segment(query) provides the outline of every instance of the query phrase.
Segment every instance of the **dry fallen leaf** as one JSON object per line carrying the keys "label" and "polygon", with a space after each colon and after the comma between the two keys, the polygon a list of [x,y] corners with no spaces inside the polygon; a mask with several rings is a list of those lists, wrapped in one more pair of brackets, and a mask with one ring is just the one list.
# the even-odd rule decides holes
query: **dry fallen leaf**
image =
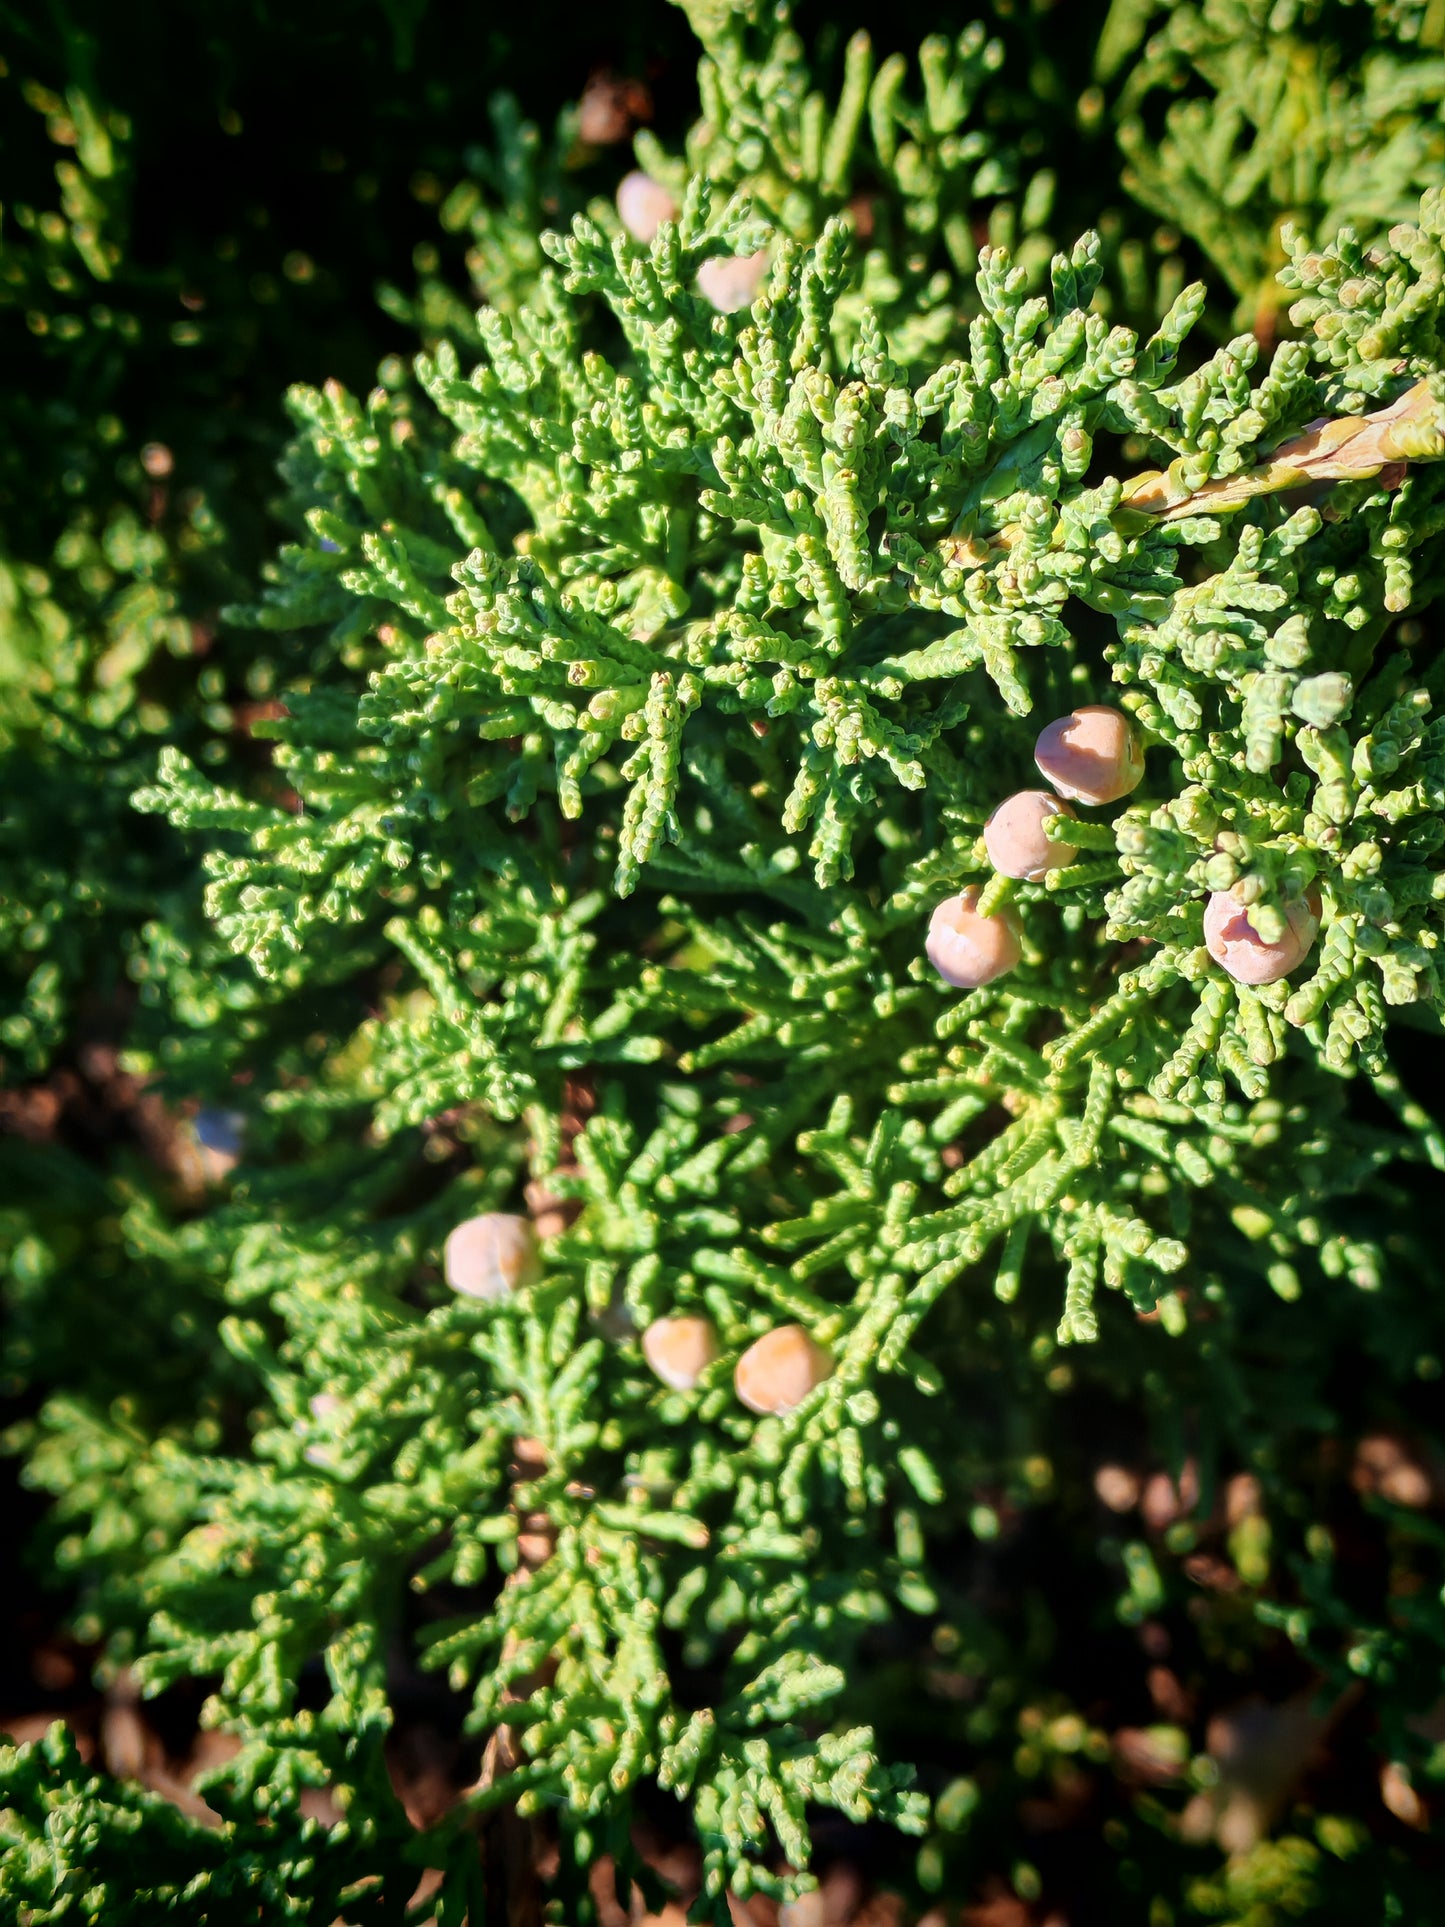
{"label": "dry fallen leaf", "polygon": [[1206,1748],[1218,1771],[1217,1784],[1192,1798],[1180,1819],[1184,1839],[1198,1844],[1213,1838],[1226,1853],[1246,1852],[1265,1836],[1287,1804],[1349,1696],[1345,1694],[1323,1710],[1317,1706],[1317,1688],[1309,1688],[1276,1705],[1254,1696],[1213,1717],[1208,1725]]}
{"label": "dry fallen leaf", "polygon": [[1407,1768],[1396,1762],[1387,1762],[1381,1768],[1379,1784],[1381,1799],[1387,1810],[1404,1824],[1412,1828],[1423,1829],[1428,1825],[1428,1813],[1424,1803],[1411,1783]]}
{"label": "dry fallen leaf", "polygon": [[1428,1507],[1432,1496],[1431,1480],[1425,1469],[1399,1438],[1384,1433],[1368,1435],[1358,1441],[1350,1480],[1356,1491],[1381,1497],[1391,1502],[1415,1509]]}

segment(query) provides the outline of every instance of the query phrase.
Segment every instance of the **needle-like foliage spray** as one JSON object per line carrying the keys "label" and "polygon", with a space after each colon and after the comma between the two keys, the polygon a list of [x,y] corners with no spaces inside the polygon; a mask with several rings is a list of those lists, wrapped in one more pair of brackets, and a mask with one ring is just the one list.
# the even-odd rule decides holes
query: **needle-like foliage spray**
{"label": "needle-like foliage spray", "polygon": [[[977,113],[1003,49],[980,29],[880,63],[859,35],[825,97],[790,26],[699,1],[702,116],[678,153],[644,136],[625,195],[539,234],[523,144],[498,196],[456,203],[488,301],[473,318],[423,303],[424,349],[362,399],[335,383],[293,389],[285,485],[294,538],[230,627],[269,633],[288,665],[265,781],[219,781],[173,746],[134,800],[204,850],[210,937],[159,916],[147,931],[146,981],[179,1017],[158,1067],[200,1089],[242,1073],[251,1160],[224,1204],[162,1233],[228,1304],[214,1410],[242,1382],[255,1427],[246,1443],[72,1406],[46,1420],[32,1465],[77,1523],[71,1562],[108,1558],[107,1604],[148,1690],[203,1676],[242,1749],[217,1776],[240,1853],[256,1788],[290,1815],[303,1786],[349,1788],[346,1826],[327,1847],[348,1876],[391,1853],[378,1777],[398,1629],[465,1700],[471,1733],[508,1736],[445,1822],[405,1850],[440,1872],[447,1920],[478,1904],[474,1833],[507,1809],[557,1824],[572,1907],[598,1854],[645,1879],[629,1829],[644,1786],[683,1802],[702,1848],[701,1918],[726,1921],[729,1894],[796,1892],[819,1810],[921,1832],[928,1803],[853,1704],[881,1625],[942,1611],[930,1544],[998,1519],[978,1500],[980,1359],[1064,1375],[1087,1340],[1137,1363],[1138,1325],[1218,1377],[1220,1422],[1246,1395],[1225,1339],[1255,1306],[1379,1291],[1390,1258],[1355,1206],[1388,1165],[1445,1162],[1439,1130],[1393,1068],[1392,1024],[1435,1021],[1445,929],[1445,728],[1427,619],[1445,564],[1445,196],[1428,191],[1392,226],[1283,238],[1281,340],[1194,347],[1207,289],[1190,284],[1161,316],[1124,318],[1096,235],[1043,258],[1048,186]],[[1107,782],[1070,788],[1057,740],[1075,711],[1110,733]],[[1141,1543],[1126,1570],[1136,1620],[1160,1584]],[[315,1917],[400,1918],[334,1887]],[[463,1278],[458,1228],[481,1226],[489,1272]]]}

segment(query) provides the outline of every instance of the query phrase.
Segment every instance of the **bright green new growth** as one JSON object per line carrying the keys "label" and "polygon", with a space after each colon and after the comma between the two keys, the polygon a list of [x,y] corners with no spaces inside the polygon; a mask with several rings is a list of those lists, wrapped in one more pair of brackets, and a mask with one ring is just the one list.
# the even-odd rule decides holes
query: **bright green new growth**
{"label": "bright green new growth", "polygon": [[[156,921],[145,970],[183,1025],[162,1068],[201,1087],[243,1066],[257,1170],[210,1216],[163,1232],[135,1205],[127,1234],[225,1289],[224,1360],[175,1429],[53,1405],[32,1465],[77,1528],[67,1562],[106,1566],[102,1614],[135,1629],[143,1684],[214,1677],[208,1716],[245,1739],[215,1784],[289,1808],[303,1785],[375,1789],[387,1720],[386,1645],[421,1596],[425,1661],[470,1698],[472,1732],[512,1729],[521,1757],[406,1853],[444,1872],[443,1919],[475,1899],[467,1827],[505,1804],[558,1815],[575,1883],[604,1849],[631,1875],[633,1794],[650,1781],[687,1802],[704,1848],[705,1918],[727,1920],[726,1888],[791,1893],[809,1858],[808,1805],[921,1831],[925,1806],[865,1728],[826,1725],[870,1633],[898,1610],[933,1611],[926,1544],[973,1470],[950,1397],[973,1356],[981,1277],[1034,1320],[1037,1353],[1096,1336],[1111,1290],[1176,1334],[1255,1274],[1282,1298],[1379,1285],[1383,1256],[1342,1206],[1393,1160],[1445,1155],[1384,1054],[1389,1012],[1438,999],[1445,743],[1406,617],[1438,593],[1445,505],[1445,200],[1377,242],[1295,243],[1282,277],[1301,333],[1266,358],[1247,334],[1180,375],[1202,287],[1142,334],[1096,312],[1103,253],[1091,236],[1038,269],[974,238],[967,210],[1018,181],[963,125],[990,54],[974,31],[923,59],[924,107],[903,108],[905,71],[854,42],[837,106],[807,91],[797,40],[726,17],[710,36],[702,125],[679,162],[641,146],[682,211],[644,248],[601,209],[544,238],[535,275],[498,256],[499,301],[360,403],[336,386],[292,391],[298,437],[284,470],[298,535],[246,622],[282,634],[292,665],[270,791],[220,788],[173,748],[137,803],[208,842],[209,911],[229,958]],[[987,872],[979,831],[997,800],[1029,781],[1038,727],[1079,703],[1117,700],[1146,731],[1147,775],[1126,804],[1067,825],[1078,861],[1006,892],[1026,934],[1023,965],[983,991],[950,993],[921,959],[932,905]],[[437,1260],[448,1230],[478,1210],[517,1208],[528,1180],[577,1212],[545,1245],[546,1281],[499,1306],[443,1297]],[[1292,981],[1254,990],[1226,979],[1201,944],[1206,893],[1232,889],[1268,939],[1311,886],[1324,900],[1322,937]],[[756,1422],[732,1393],[737,1354],[781,1322],[803,1323],[839,1363],[797,1412]],[[636,1339],[653,1318],[705,1312],[724,1348],[694,1393],[660,1388]],[[766,247],[771,272],[752,310],[723,317],[694,290],[701,263]],[[1290,448],[1314,423],[1377,415],[1410,395],[1396,421],[1339,446],[1335,475]],[[851,168],[862,140],[899,230],[854,237]],[[1400,1119],[1393,1134],[1349,1119],[1340,1081],[1361,1072]],[[248,1449],[225,1437],[222,1379],[236,1371],[256,1418]],[[556,1546],[528,1578],[518,1521],[545,1513]],[[325,1706],[299,1705],[302,1667],[324,1657]],[[351,1903],[298,1851],[317,1908]],[[677,1679],[707,1667],[722,1685],[696,1710]],[[541,1475],[516,1478],[516,1440],[535,1440]],[[417,1182],[419,1133],[444,1167]],[[977,267],[966,312],[953,272]]]}

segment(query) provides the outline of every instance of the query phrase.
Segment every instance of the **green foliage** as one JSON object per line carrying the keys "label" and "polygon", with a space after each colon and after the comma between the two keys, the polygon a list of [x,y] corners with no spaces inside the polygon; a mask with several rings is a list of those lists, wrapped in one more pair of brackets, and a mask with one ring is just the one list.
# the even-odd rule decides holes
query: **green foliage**
{"label": "green foliage", "polygon": [[[561,1917],[594,1919],[597,1858],[654,1891],[635,1823],[662,1808],[701,1848],[699,1919],[729,1920],[729,1894],[797,1895],[826,1812],[918,1837],[914,1890],[961,1900],[1002,1864],[1025,1899],[1043,1890],[1015,1815],[1081,1781],[1109,1820],[1087,1864],[1118,1919],[1290,1919],[1331,1905],[1330,1859],[1348,1863],[1353,1918],[1415,1904],[1414,1861],[1364,1853],[1343,1819],[1221,1855],[1182,1843],[1219,1767],[1180,1722],[1157,1739],[1159,1796],[1140,1794],[1073,1648],[1175,1624],[1210,1680],[1289,1663],[1323,1695],[1367,1694],[1383,1758],[1439,1776],[1420,1714],[1442,1690],[1439,1523],[1381,1499],[1363,1512],[1322,1442],[1408,1423],[1443,1354],[1424,1201],[1445,1149],[1409,1050],[1437,1044],[1445,765],[1433,616],[1445,550],[1445,199],[1430,191],[1431,13],[1392,9],[1383,68],[1356,79],[1337,9],[1176,8],[1121,86],[1127,116],[1187,57],[1218,99],[1174,114],[1161,141],[1122,121],[1139,200],[1192,234],[1228,288],[1195,283],[1150,315],[1137,230],[1049,253],[1050,183],[1017,81],[988,118],[1009,41],[974,26],[905,63],[855,34],[827,91],[788,20],[699,4],[701,117],[682,141],[640,136],[636,158],[675,196],[676,218],[639,243],[577,167],[574,111],[548,144],[499,97],[494,147],[440,207],[489,303],[474,317],[423,255],[417,294],[382,296],[422,345],[361,400],[340,380],[291,388],[282,549],[259,592],[230,606],[194,693],[163,668],[196,652],[193,612],[234,578],[203,499],[181,527],[83,484],[51,563],[10,569],[6,929],[25,957],[4,1042],[33,1071],[74,1034],[76,989],[121,941],[144,1005],[125,1059],[171,1101],[235,1107],[245,1140],[225,1187],[157,1179],[129,1145],[97,1165],[56,1143],[28,1147],[0,1202],[12,1273],[12,1380],[50,1395],[16,1432],[87,1635],[152,1693],[205,1681],[204,1720],[240,1742],[204,1783],[217,1829],[87,1774],[60,1736],[7,1755],[0,1889],[26,1919],[401,1918],[424,1869],[440,1878],[412,1918],[478,1918],[511,1814],[556,1830]],[[1079,856],[1039,882],[987,882],[1024,932],[1018,970],[961,996],[922,957],[931,907],[989,869],[979,832],[1055,714],[1113,696],[1141,729],[1148,769],[1134,796],[1067,827]],[[414,1831],[385,1779],[399,1649],[444,1680],[484,1761],[442,1821]],[[463,1218],[529,1207],[543,1230],[544,1281],[496,1304],[446,1290],[440,1252]],[[1230,891],[1267,941],[1317,892],[1323,935],[1291,982],[1237,985],[1203,947],[1204,898]],[[836,1368],[794,1411],[757,1419],[732,1386],[741,1351],[789,1321],[829,1348]],[[1321,154],[1280,184],[1270,61],[1296,28],[1332,79]],[[1198,1486],[1162,1528],[1101,1510],[1090,1483],[1107,1449]],[[121,270],[77,174],[66,232],[40,219],[28,279]],[[638,1334],[677,1312],[710,1319],[721,1354],[690,1391],[659,1383]],[[1289,332],[1196,352],[1191,333],[1277,265]],[[767,253],[757,298],[733,314],[706,299],[707,265]],[[1106,81],[1139,51],[1149,9],[1114,7],[1097,58]],[[1339,1549],[1343,1509],[1391,1582],[1367,1597]],[[107,181],[93,125],[72,102],[79,166]],[[301,1810],[323,1788],[345,1816],[326,1831]],[[1227,186],[1231,248],[1199,211]],[[1245,74],[1258,138],[1237,161]]]}
{"label": "green foliage", "polygon": [[[266,1919],[304,1921],[339,1915],[358,1923],[398,1920],[420,1869],[396,1855],[400,1839],[382,1841],[369,1816],[328,1829],[315,1820],[301,1820],[283,1804],[267,1815],[242,1804],[203,1825],[156,1796],[86,1770],[65,1727],[55,1726],[39,1743],[0,1749],[6,1804],[0,1815],[0,1894],[12,1919],[34,1924],[96,1919],[140,1925],[158,1918],[213,1923],[254,1921],[261,1907]],[[380,1875],[374,1871],[378,1858],[389,1863]],[[382,1844],[393,1848],[393,1857],[377,1853]]]}
{"label": "green foliage", "polygon": [[1143,204],[1193,237],[1238,297],[1238,321],[1272,332],[1280,299],[1273,278],[1287,255],[1284,225],[1299,226],[1312,241],[1327,242],[1345,224],[1368,236],[1412,217],[1418,194],[1438,182],[1445,153],[1445,22],[1434,5],[1366,0],[1115,0],[1099,46],[1099,78],[1109,81],[1133,58],[1119,94],[1119,141],[1127,161],[1126,186]]}
{"label": "green foliage", "polygon": [[[13,208],[0,262],[0,313],[22,311],[51,376],[69,360],[95,416],[66,400],[22,395],[2,459],[4,496],[15,505],[28,487],[20,466],[35,442],[65,440],[65,493],[92,498],[71,510],[48,555],[39,553],[24,510],[8,518],[7,543],[24,545],[0,556],[0,752],[5,756],[6,794],[0,857],[0,940],[4,947],[5,1012],[0,1021],[0,1042],[31,1068],[41,1068],[64,1033],[76,986],[93,968],[95,926],[113,907],[132,916],[146,899],[152,865],[120,834],[126,799],[169,718],[159,704],[138,702],[140,681],[157,653],[190,654],[190,630],[177,619],[167,541],[126,502],[95,500],[97,479],[124,433],[120,420],[98,406],[108,385],[102,364],[140,331],[136,317],[95,298],[107,292],[123,254],[126,124],[75,87],[64,98],[31,86],[26,104],[45,114],[50,138],[75,151],[55,167],[59,209]],[[121,467],[134,499],[144,478],[134,454]],[[45,833],[58,817],[69,831],[62,841]]]}
{"label": "green foliage", "polygon": [[[1096,273],[1090,243],[1055,261],[1052,314],[997,255],[983,263],[971,354],[910,383],[870,308],[840,320],[851,273],[841,227],[800,253],[776,238],[771,286],[742,328],[715,315],[687,286],[700,260],[759,240],[697,187],[648,253],[579,219],[514,323],[483,311],[489,355],[466,380],[446,344],[417,368],[425,397],[300,393],[292,404],[309,433],[290,470],[312,529],[252,618],[272,629],[328,622],[335,647],[364,629],[386,648],[357,700],[334,684],[296,693],[274,731],[302,816],[214,795],[173,751],[140,804],[190,824],[251,829],[252,855],[213,855],[209,907],[224,938],[289,987],[337,967],[323,927],[350,932],[353,968],[399,946],[429,1007],[379,1031],[370,1074],[383,1130],[478,1100],[501,1118],[558,1102],[558,1075],[585,1063],[772,1064],[803,1087],[847,1025],[881,1107],[827,1128],[888,1155],[845,1187],[866,1202],[831,1264],[873,1246],[865,1277],[918,1276],[913,1297],[863,1327],[891,1360],[938,1291],[1012,1229],[1042,1218],[1071,1271],[1065,1336],[1091,1336],[1097,1276],[1152,1307],[1158,1278],[1188,1262],[1189,1189],[1251,1180],[1226,1134],[1228,1092],[1265,1104],[1291,1028],[1304,1029],[1327,1067],[1390,1077],[1381,1044],[1386,1007],[1434,999],[1441,756],[1403,650],[1373,666],[1378,640],[1436,566],[1445,417],[1432,382],[1441,273],[1436,204],[1369,258],[1349,244],[1292,268],[1318,348],[1284,343],[1256,388],[1245,336],[1178,383],[1168,377],[1198,299],[1191,290],[1147,343],[1086,313]],[[1040,649],[1053,701],[1099,692],[1108,662],[1156,748],[1150,801],[1128,805],[1077,863],[1016,891],[1035,954],[1030,972],[949,1009],[917,976],[918,919],[941,884],[982,868],[970,834],[1027,761],[1029,730],[979,706],[984,671],[1012,713],[1031,710],[1025,651]],[[1230,984],[1200,946],[1202,893],[1232,888],[1266,922],[1315,885],[1330,911],[1313,975],[1264,990]],[[1259,448],[1413,377],[1421,406],[1368,451],[1315,508],[1278,501],[1313,472],[1260,464]],[[973,1114],[1007,1063],[1015,1121],[942,1191],[921,1130],[937,1144]],[[1270,1207],[1273,1263],[1289,1272],[1307,1219],[1328,1267],[1372,1275],[1377,1259],[1319,1233],[1314,1213],[1333,1180]],[[1083,474],[1095,435],[1113,430],[1172,460],[1159,488]],[[599,294],[636,356],[625,373],[585,346],[580,298]],[[713,1154],[775,1182],[777,1142],[760,1116]],[[652,890],[604,950],[587,927],[646,880]],[[1068,627],[1111,616],[1117,636],[1090,660]],[[791,914],[765,927],[725,903],[742,890]],[[1171,1221],[1153,1224],[1136,1199],[1167,1194]],[[1156,946],[1120,978],[1116,944]],[[665,961],[682,938],[712,971]],[[1047,1011],[1055,1033],[1045,1055],[1028,1038]],[[1411,463],[1393,490],[1376,479],[1389,459]],[[765,1226],[764,1193],[736,1222]]]}

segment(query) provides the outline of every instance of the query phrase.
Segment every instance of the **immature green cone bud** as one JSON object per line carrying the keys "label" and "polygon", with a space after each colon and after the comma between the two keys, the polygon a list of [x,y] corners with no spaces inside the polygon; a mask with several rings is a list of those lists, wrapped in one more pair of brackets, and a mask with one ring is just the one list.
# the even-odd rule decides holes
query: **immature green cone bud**
{"label": "immature green cone bud", "polygon": [[642,243],[650,243],[663,224],[676,218],[678,210],[672,197],[664,187],[641,170],[633,170],[624,177],[617,190],[616,203],[620,219],[629,232]]}
{"label": "immature green cone bud", "polygon": [[1028,790],[1015,793],[998,806],[985,825],[983,835],[989,860],[1000,874],[1021,880],[1038,881],[1051,870],[1070,864],[1078,853],[1074,846],[1052,840],[1045,834],[1043,825],[1052,816],[1073,814],[1072,809],[1050,791]]}
{"label": "immature green cone bud", "polygon": [[542,1273],[536,1237],[529,1218],[507,1213],[487,1213],[462,1222],[448,1236],[444,1249],[444,1269],[447,1282],[459,1294],[494,1302],[539,1281]]}
{"label": "immature green cone bud", "polygon": [[697,287],[702,296],[722,313],[732,313],[749,306],[756,297],[768,270],[769,258],[767,250],[745,257],[715,257],[704,261],[697,272]]}
{"label": "immature green cone bud", "polygon": [[1304,959],[1312,947],[1319,928],[1320,898],[1313,890],[1304,902],[1292,904],[1286,910],[1287,931],[1277,943],[1265,943],[1255,932],[1245,907],[1225,891],[1210,895],[1204,915],[1204,938],[1209,955],[1236,981],[1250,985],[1270,984],[1290,974]]}
{"label": "immature green cone bud", "polygon": [[720,1354],[715,1328],[709,1319],[697,1315],[657,1318],[646,1328],[641,1343],[647,1363],[662,1382],[673,1389],[687,1391],[695,1387],[705,1370]]}
{"label": "immature green cone bud", "polygon": [[739,1400],[753,1412],[765,1415],[783,1415],[797,1408],[834,1370],[833,1354],[815,1341],[800,1325],[790,1324],[768,1331],[743,1353],[735,1369],[735,1387]]}
{"label": "immature green cone bud", "polygon": [[976,907],[981,892],[976,886],[970,886],[937,906],[931,915],[925,951],[930,962],[947,983],[963,990],[981,987],[1013,969],[1021,959],[1021,947],[1017,923],[1010,912],[1002,910],[989,917],[979,914]]}
{"label": "immature green cone bud", "polygon": [[1144,755],[1139,736],[1130,718],[1114,707],[1088,704],[1049,724],[1036,739],[1035,760],[1042,774],[1060,795],[1090,805],[1108,804],[1132,792],[1144,775]]}

